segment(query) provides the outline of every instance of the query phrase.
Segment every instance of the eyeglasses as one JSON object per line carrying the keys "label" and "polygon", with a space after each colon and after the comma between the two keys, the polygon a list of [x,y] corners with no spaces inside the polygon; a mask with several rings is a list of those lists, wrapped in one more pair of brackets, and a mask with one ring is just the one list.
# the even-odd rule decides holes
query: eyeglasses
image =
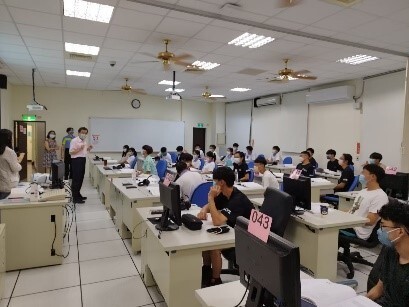
{"label": "eyeglasses", "polygon": [[383,232],[384,228],[396,229],[401,228],[401,227],[390,226],[380,225],[381,232],[382,230]]}

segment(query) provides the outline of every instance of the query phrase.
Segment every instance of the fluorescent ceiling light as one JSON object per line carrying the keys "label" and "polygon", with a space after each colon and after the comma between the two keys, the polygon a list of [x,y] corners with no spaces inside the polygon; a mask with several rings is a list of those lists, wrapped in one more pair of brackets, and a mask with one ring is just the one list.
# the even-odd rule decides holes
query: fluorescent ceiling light
{"label": "fluorescent ceiling light", "polygon": [[229,91],[231,91],[240,92],[244,92],[252,90],[249,88],[234,88]]}
{"label": "fluorescent ceiling light", "polygon": [[178,93],[183,92],[186,90],[184,89],[174,89],[174,90],[171,88],[169,88],[164,91],[171,92],[177,92]]}
{"label": "fluorescent ceiling light", "polygon": [[[173,81],[163,80],[159,82],[158,83],[158,84],[163,85],[173,85]],[[181,83],[182,82],[177,81],[176,80],[174,84],[177,85]]]}
{"label": "fluorescent ceiling light", "polygon": [[252,34],[245,32],[247,33],[245,33],[229,42],[228,44],[231,45],[246,47],[253,48],[257,48],[262,46],[275,40],[275,38],[262,36],[254,34]]}
{"label": "fluorescent ceiling light", "polygon": [[113,12],[114,7],[112,6],[91,2],[80,0],[64,0],[64,15],[70,17],[106,23],[109,23]]}
{"label": "fluorescent ceiling light", "polygon": [[360,54],[358,55],[353,56],[346,58],[337,60],[336,62],[341,63],[347,64],[356,65],[371,61],[372,61],[380,59],[377,57]]}
{"label": "fluorescent ceiling light", "polygon": [[225,96],[223,95],[214,94],[210,95],[210,98],[225,98]]}
{"label": "fluorescent ceiling light", "polygon": [[210,70],[216,67],[220,66],[220,64],[216,63],[200,61],[196,61],[191,65],[206,70]]}
{"label": "fluorescent ceiling light", "polygon": [[91,75],[91,73],[89,72],[82,72],[76,71],[66,70],[66,75],[71,76],[76,76],[85,77],[89,78]]}
{"label": "fluorescent ceiling light", "polygon": [[65,50],[68,52],[72,52],[76,53],[94,55],[98,55],[100,48],[100,47],[84,45],[79,44],[69,43],[65,42]]}

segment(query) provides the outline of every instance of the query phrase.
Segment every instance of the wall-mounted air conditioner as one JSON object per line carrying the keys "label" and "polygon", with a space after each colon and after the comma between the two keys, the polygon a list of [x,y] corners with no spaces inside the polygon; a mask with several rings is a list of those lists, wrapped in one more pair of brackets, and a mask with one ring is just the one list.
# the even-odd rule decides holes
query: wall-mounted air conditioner
{"label": "wall-mounted air conditioner", "polygon": [[271,96],[260,98],[255,98],[254,101],[254,107],[258,108],[259,107],[275,105],[281,105],[281,96],[279,95],[273,95],[275,96]]}
{"label": "wall-mounted air conditioner", "polygon": [[331,103],[345,101],[343,102],[348,102],[352,101],[355,94],[355,86],[340,86],[318,90],[313,91],[306,93],[306,102],[310,104],[319,103]]}

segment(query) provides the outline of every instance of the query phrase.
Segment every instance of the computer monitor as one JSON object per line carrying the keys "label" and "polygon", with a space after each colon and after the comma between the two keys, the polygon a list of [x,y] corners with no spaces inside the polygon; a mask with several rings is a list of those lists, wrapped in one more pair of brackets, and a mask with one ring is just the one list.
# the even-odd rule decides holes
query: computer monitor
{"label": "computer monitor", "polygon": [[408,200],[409,180],[409,174],[407,173],[403,173],[399,172],[395,175],[386,174],[383,180],[381,181],[380,186],[385,192],[388,196],[406,201]]}
{"label": "computer monitor", "polygon": [[[163,213],[161,218],[161,222],[155,226],[157,230],[164,231],[169,231],[176,230],[182,225],[181,216],[181,208],[180,189],[179,185],[170,182],[168,186],[162,182],[159,182],[160,201],[163,205]],[[172,219],[173,223],[169,221]]]}
{"label": "computer monitor", "polygon": [[[245,307],[259,307],[264,306],[268,307],[279,306],[301,307],[300,263],[300,259],[299,248],[290,242],[275,234],[270,231],[267,244],[248,232],[248,225],[249,221],[243,217],[238,217],[235,229],[235,240],[236,262],[239,267],[241,283],[250,289]],[[277,301],[282,303],[276,305]]]}
{"label": "computer monitor", "polygon": [[[301,176],[297,179],[291,179],[288,174],[284,174],[283,181],[283,191],[287,193],[293,197],[294,209],[297,207],[301,208],[305,210],[311,210],[311,179],[307,177]],[[302,210],[295,210],[296,213],[302,213]]]}
{"label": "computer monitor", "polygon": [[63,161],[59,161],[57,162],[52,162],[51,169],[51,179],[52,183],[51,188],[54,189],[60,189],[64,188],[64,181],[63,183],[65,170],[65,165]]}

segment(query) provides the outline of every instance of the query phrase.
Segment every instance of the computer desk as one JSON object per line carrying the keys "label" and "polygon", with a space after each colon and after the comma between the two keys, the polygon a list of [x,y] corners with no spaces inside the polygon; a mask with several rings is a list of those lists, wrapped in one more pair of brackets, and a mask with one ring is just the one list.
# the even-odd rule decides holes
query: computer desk
{"label": "computer desk", "polygon": [[[335,281],[337,274],[338,236],[339,230],[352,227],[363,226],[368,220],[368,219],[337,210],[329,209],[329,215],[323,216],[318,212],[319,204],[312,204],[312,211],[315,213],[306,212],[300,216],[292,215],[286,229],[285,238],[292,242],[300,248],[300,261],[302,265],[311,271],[312,275],[316,278],[324,278]],[[263,198],[250,199],[256,207],[260,207],[265,199]]]}
{"label": "computer desk", "polygon": [[5,249],[6,249],[5,243],[5,239],[6,225],[4,224],[0,224],[0,302],[3,297],[5,285],[5,281],[6,261],[6,253]]}
{"label": "computer desk", "polygon": [[[97,179],[97,165],[102,165],[105,163],[101,160],[94,160],[94,155],[88,155],[89,174],[90,180],[91,180],[92,186],[96,188],[97,186],[96,177]],[[110,160],[112,161],[107,161],[107,164],[111,166],[117,164],[118,164],[118,160]]]}
{"label": "computer desk", "polygon": [[359,191],[353,191],[349,192],[339,192],[335,193],[339,198],[338,210],[346,212],[348,212],[351,208],[354,202],[355,197],[359,194]]}
{"label": "computer desk", "polygon": [[[122,239],[128,238],[132,238],[132,249],[134,253],[141,251],[141,244],[142,228],[141,223],[142,221],[136,213],[135,208],[139,208],[157,206],[162,206],[159,200],[159,195],[155,195],[149,192],[149,188],[154,187],[158,187],[158,184],[150,184],[149,187],[140,187],[128,189],[122,183],[132,183],[133,185],[137,185],[137,181],[130,178],[113,178],[110,182],[110,204],[109,211],[110,215],[114,221],[117,230]],[[162,209],[161,207],[156,209]]]}
{"label": "computer desk", "polygon": [[315,173],[317,177],[320,177],[328,180],[335,184],[338,184],[339,179],[341,178],[341,174],[334,174],[322,172],[317,172]]}
{"label": "computer desk", "polygon": [[[235,306],[239,303],[243,296],[246,290],[246,286],[242,285],[240,281],[236,281],[232,282],[226,283],[219,285],[195,290],[195,294],[196,298],[200,303],[202,307],[218,307]],[[313,278],[300,270],[300,279],[311,279]],[[248,291],[239,307],[244,307],[248,296]]]}
{"label": "computer desk", "polygon": [[[205,230],[213,227],[209,214],[208,220],[204,222],[202,229],[197,231],[192,231],[182,226],[178,230],[169,232],[162,232],[161,239],[158,238],[158,231],[152,223],[146,221],[150,215],[150,211],[156,207],[150,208],[140,208],[136,209],[141,219],[145,221],[143,226],[146,230],[146,236],[142,238],[141,252],[142,258],[142,270],[141,274],[147,287],[157,284],[166,302],[168,307],[199,307],[200,303],[195,299],[195,290],[201,288],[202,252],[207,250],[222,249],[234,247],[235,241],[235,236],[232,228],[230,232],[220,235],[210,234]],[[185,212],[195,215],[200,211],[200,207]]]}
{"label": "computer desk", "polygon": [[294,165],[288,165],[278,164],[276,165],[268,164],[267,163],[266,168],[272,171],[275,171],[280,173],[284,173],[291,174],[291,172],[297,167]]}
{"label": "computer desk", "polygon": [[17,270],[38,267],[53,265],[62,263],[62,257],[56,256],[51,256],[51,248],[55,233],[54,226],[54,222],[51,222],[51,216],[54,215],[56,223],[56,236],[54,246],[57,254],[62,254],[63,234],[63,208],[66,204],[66,200],[60,201],[36,202],[32,202],[23,199],[5,200],[0,201],[0,223],[7,225],[6,240],[6,244],[5,248],[6,254],[6,271]]}

